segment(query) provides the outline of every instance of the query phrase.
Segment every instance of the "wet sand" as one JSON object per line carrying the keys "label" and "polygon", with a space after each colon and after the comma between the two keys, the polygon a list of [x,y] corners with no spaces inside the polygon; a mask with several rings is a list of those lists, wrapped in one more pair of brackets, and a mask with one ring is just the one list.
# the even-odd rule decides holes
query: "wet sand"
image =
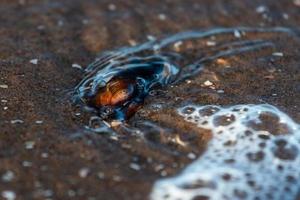
{"label": "wet sand", "polygon": [[[137,127],[147,133],[142,138],[139,132],[129,134],[123,130],[117,130],[117,136],[106,134],[95,134],[83,128],[88,123],[89,115],[70,104],[70,92],[82,78],[82,73],[74,64],[86,67],[101,51],[146,41],[149,36],[161,37],[182,31],[216,27],[257,26],[272,27],[276,26],[299,27],[300,17],[300,7],[291,1],[255,1],[251,0],[215,1],[208,0],[198,1],[131,1],[97,1],[93,0],[81,1],[77,0],[55,1],[6,1],[0,2],[0,110],[0,177],[0,192],[11,191],[16,195],[16,199],[147,199],[154,181],[162,177],[176,174],[196,156],[202,153],[211,136],[210,131],[199,129],[185,121],[175,113],[177,108],[188,103],[230,105],[244,103],[268,103],[274,105],[292,117],[296,122],[300,123],[300,76],[299,72],[300,54],[299,38],[278,34],[264,35],[248,34],[249,38],[265,37],[271,39],[276,45],[274,49],[264,50],[227,58],[226,62],[231,66],[228,70],[221,61],[209,63],[201,74],[186,81],[157,91],[156,95],[147,97],[144,107],[127,123],[132,127]],[[282,52],[284,56],[267,57],[276,51]],[[200,55],[201,51],[187,56],[188,60]],[[214,83],[214,89],[203,83],[208,80]],[[268,10],[261,9],[263,4]],[[142,124],[145,120],[151,124]],[[189,144],[183,147],[182,142]]]}

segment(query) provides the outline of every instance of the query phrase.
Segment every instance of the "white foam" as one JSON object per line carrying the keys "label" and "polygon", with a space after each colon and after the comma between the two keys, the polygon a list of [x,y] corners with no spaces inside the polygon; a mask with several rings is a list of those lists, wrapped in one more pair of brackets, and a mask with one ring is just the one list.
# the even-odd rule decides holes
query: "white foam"
{"label": "white foam", "polygon": [[267,199],[295,199],[300,189],[300,128],[299,124],[295,123],[290,117],[273,106],[266,104],[260,105],[238,105],[229,107],[209,106],[199,106],[191,105],[179,109],[178,112],[187,121],[195,124],[199,127],[211,130],[213,136],[202,156],[188,166],[177,176],[160,180],[155,183],[151,196],[152,200],[173,200],[205,199],[218,200],[227,199],[231,200],[236,199],[258,199],[262,200]]}

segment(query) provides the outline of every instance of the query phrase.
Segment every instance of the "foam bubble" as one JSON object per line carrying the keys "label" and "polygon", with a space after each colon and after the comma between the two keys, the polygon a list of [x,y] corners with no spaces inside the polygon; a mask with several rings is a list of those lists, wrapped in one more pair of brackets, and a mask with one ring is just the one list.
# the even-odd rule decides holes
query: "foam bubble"
{"label": "foam bubble", "polygon": [[271,105],[265,104],[259,105],[237,105],[229,107],[222,107],[213,105],[205,106],[201,106],[191,105],[178,109],[178,113],[187,121],[195,124],[199,127],[211,130],[213,135],[212,139],[209,143],[206,152],[175,177],[163,179],[156,182],[151,193],[151,199],[156,200],[174,200],[203,200],[209,199],[213,200],[228,199],[262,199],[295,199],[300,188],[300,126],[287,115]]}

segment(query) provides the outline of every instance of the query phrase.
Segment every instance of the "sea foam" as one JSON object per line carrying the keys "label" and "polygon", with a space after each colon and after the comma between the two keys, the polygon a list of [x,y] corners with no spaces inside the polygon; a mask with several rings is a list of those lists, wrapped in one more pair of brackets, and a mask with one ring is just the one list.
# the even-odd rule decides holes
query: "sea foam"
{"label": "sea foam", "polygon": [[207,147],[207,150],[195,161],[189,165],[178,175],[174,177],[158,180],[154,185],[151,195],[151,200],[194,200],[251,199],[259,200],[266,199],[275,199],[282,200],[295,199],[300,189],[300,126],[287,115],[273,106],[268,104],[262,104],[260,105],[238,105],[227,107],[223,107],[212,105],[203,106],[189,105],[178,109],[178,113],[187,121],[195,124],[199,127],[206,129],[211,130],[213,136]]}

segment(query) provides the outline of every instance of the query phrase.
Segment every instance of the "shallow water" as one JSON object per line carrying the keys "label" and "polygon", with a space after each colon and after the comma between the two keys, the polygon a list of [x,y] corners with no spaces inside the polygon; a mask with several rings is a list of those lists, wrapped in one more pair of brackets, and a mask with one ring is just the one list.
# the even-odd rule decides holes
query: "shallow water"
{"label": "shallow water", "polygon": [[[300,164],[300,139],[299,124],[293,121],[289,116],[270,104],[249,104],[228,106],[208,105],[199,105],[183,103],[187,105],[178,109],[178,114],[201,129],[209,130],[212,134],[212,138],[208,143],[207,148],[200,157],[185,168],[179,175],[169,178],[159,180],[154,184],[152,193],[150,195],[152,200],[167,199],[185,200],[193,199],[295,199],[298,193],[300,172],[298,168]],[[135,127],[120,123],[113,125],[110,120],[127,120],[143,106],[144,100],[152,92],[160,88],[167,88],[173,85],[179,85],[188,79],[201,74],[207,64],[218,62],[223,65],[227,65],[225,58],[242,54],[246,55],[251,52],[260,51],[267,49],[274,51],[278,48],[274,40],[279,34],[299,40],[294,31],[286,28],[257,28],[237,27],[235,28],[224,28],[180,33],[161,39],[152,39],[146,43],[132,47],[126,47],[104,53],[85,69],[86,75],[82,82],[76,87],[75,97],[92,108],[95,115],[91,117],[90,124],[85,127],[94,132],[102,133],[107,132],[117,135],[122,133],[137,135],[147,140],[152,137],[152,129],[156,132],[165,132],[164,128],[149,121],[136,122]],[[138,79],[144,88],[141,92],[126,95],[120,104],[107,103],[96,105],[93,99],[99,94],[103,93],[103,89],[116,79],[122,79],[135,84]],[[110,104],[110,109],[119,114],[108,115],[104,114],[102,108]],[[128,115],[127,110],[131,103],[139,104],[137,108]],[[178,145],[187,146],[176,137],[167,140],[176,141]],[[164,105],[154,104],[152,109],[164,109]],[[214,85],[209,81],[204,83],[205,86],[215,89]],[[282,56],[282,52],[274,52],[271,57]],[[252,33],[258,34],[255,38],[246,38]],[[160,69],[156,69],[154,62],[158,62]],[[200,57],[197,52],[206,51]],[[194,54],[191,61],[189,53]],[[155,94],[147,98],[155,98]],[[276,182],[281,182],[280,188]],[[183,102],[190,102],[188,98]],[[212,40],[207,44],[207,39]]]}
{"label": "shallow water", "polygon": [[[85,70],[85,76],[75,89],[74,96],[74,101],[85,104],[91,108],[104,120],[125,120],[130,118],[139,109],[150,92],[158,87],[165,87],[168,85],[181,82],[187,78],[199,74],[202,69],[204,64],[214,61],[220,58],[241,54],[266,48],[273,48],[274,44],[270,40],[257,38],[251,40],[241,39],[241,34],[254,33],[272,33],[287,34],[292,36],[296,35],[292,29],[279,27],[271,28],[260,28],[236,27],[234,28],[217,28],[208,30],[184,32],[180,33],[158,40],[151,38],[149,42],[132,47],[125,47],[112,51],[105,52],[98,57]],[[185,46],[187,41],[196,43],[206,38],[210,38],[225,35],[232,35],[235,40],[231,41],[218,41],[220,45],[214,44],[206,48],[207,55],[196,58],[191,62],[187,63],[185,58],[186,50],[190,51],[197,50],[197,45],[183,49],[179,46]]]}

